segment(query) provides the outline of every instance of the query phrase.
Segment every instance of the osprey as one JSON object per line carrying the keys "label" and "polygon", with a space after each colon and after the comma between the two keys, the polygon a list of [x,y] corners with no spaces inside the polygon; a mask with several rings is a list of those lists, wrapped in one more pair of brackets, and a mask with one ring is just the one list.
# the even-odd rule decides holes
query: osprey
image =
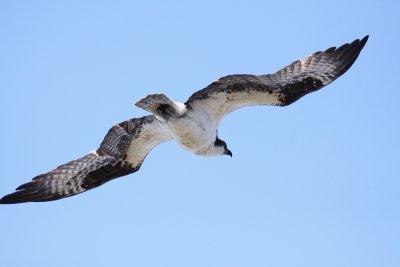
{"label": "osprey", "polygon": [[355,61],[368,39],[368,35],[362,39],[358,39],[349,44],[344,44],[338,48],[332,47],[322,52],[320,51],[300,60],[296,61],[273,74],[261,75],[231,75],[220,78],[201,90],[196,92],[184,103],[172,101],[163,94],[152,94],[138,101],[135,105],[154,114],[138,118],[134,118],[115,125],[110,129],[98,149],[81,158],[62,165],[46,173],[36,176],[33,180],[18,187],[15,192],[1,198],[0,203],[4,204],[30,202],[40,202],[60,199],[81,193],[99,186],[113,179],[138,171],[146,156],[154,147],[163,142],[174,140],[184,149],[201,156],[214,156],[227,155],[232,156],[232,152],[228,148],[226,142],[219,138],[217,130],[222,118],[231,112],[242,107],[254,105],[263,105],[286,106],[296,101],[305,95],[318,90],[332,82],[348,70]]}

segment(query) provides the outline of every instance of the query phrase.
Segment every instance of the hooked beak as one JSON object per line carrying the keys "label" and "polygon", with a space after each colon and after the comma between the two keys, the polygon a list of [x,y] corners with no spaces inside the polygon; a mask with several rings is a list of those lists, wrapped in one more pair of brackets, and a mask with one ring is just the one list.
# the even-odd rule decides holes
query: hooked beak
{"label": "hooked beak", "polygon": [[225,154],[226,155],[230,155],[228,156],[232,157],[232,153],[229,149],[225,149],[224,155]]}

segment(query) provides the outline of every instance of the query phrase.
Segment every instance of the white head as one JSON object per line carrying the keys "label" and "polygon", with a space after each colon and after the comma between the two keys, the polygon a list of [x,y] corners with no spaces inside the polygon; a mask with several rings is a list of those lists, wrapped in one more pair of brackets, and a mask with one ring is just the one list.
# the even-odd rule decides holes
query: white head
{"label": "white head", "polygon": [[231,157],[232,157],[232,153],[227,147],[227,146],[226,142],[222,140],[217,137],[217,138],[213,145],[211,146],[210,147],[208,151],[207,149],[207,156],[217,156],[228,155]]}

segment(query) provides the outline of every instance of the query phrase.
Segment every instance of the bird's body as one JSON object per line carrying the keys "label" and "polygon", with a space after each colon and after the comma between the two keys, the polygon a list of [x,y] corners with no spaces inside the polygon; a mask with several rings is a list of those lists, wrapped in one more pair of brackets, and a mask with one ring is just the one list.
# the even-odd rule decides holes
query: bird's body
{"label": "bird's body", "polygon": [[305,95],[318,90],[332,82],[348,70],[355,61],[367,41],[368,35],[361,40],[356,40],[349,44],[345,44],[338,48],[333,47],[321,52],[317,52],[303,59],[296,61],[273,74],[261,75],[251,75],[245,74],[231,75],[223,77],[201,90],[196,92],[184,103],[176,102],[171,100],[163,94],[157,94],[149,95],[137,102],[135,105],[154,114],[128,120],[115,125],[110,129],[98,149],[81,158],[62,165],[49,172],[34,177],[32,181],[18,187],[16,192],[7,195],[0,199],[0,203],[4,204],[28,202],[37,202],[55,200],[71,196],[99,186],[113,179],[138,171],[146,156],[154,147],[163,142],[174,140],[185,150],[203,156],[209,156],[232,155],[225,142],[218,137],[218,127],[222,119],[231,112],[239,108],[254,105],[263,105],[286,106],[296,101]]}
{"label": "bird's body", "polygon": [[168,130],[172,138],[184,149],[195,154],[205,156],[213,156],[209,152],[215,141],[217,136],[216,131],[217,127],[216,123],[210,120],[202,113],[198,113],[194,114],[194,112],[188,112],[183,118],[173,119],[167,123]]}
{"label": "bird's body", "polygon": [[212,148],[217,137],[218,122],[209,116],[201,110],[188,110],[186,108],[183,115],[179,117],[171,117],[166,121],[162,123],[166,128],[172,139],[176,141],[182,148],[189,152],[203,156],[214,156]]}

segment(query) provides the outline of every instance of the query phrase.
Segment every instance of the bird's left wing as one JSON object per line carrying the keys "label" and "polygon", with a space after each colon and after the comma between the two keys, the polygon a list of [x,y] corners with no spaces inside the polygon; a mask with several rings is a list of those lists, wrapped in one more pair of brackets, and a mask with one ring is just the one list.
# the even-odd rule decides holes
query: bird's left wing
{"label": "bird's left wing", "polygon": [[263,75],[232,75],[226,76],[214,82],[205,88],[195,93],[189,98],[185,104],[189,109],[200,110],[219,121],[226,115],[236,109],[247,106],[254,105],[268,105],[285,106],[290,104],[307,94],[316,91],[332,82],[348,70],[355,61],[368,39],[366,35],[362,40],[358,39],[349,44],[344,44],[338,48],[332,47],[323,52],[319,51],[303,59],[296,61],[273,74]]}
{"label": "bird's left wing", "polygon": [[161,123],[153,116],[144,116],[146,117],[132,119],[115,125],[110,129],[99,147],[96,151],[90,153],[83,157],[64,164],[49,172],[36,176],[33,180],[18,187],[16,192],[7,195],[0,199],[0,204],[8,204],[28,202],[38,202],[56,200],[78,194],[101,185],[113,179],[135,172],[139,169],[147,154],[157,145],[162,142],[170,140],[170,137],[164,129]]}

